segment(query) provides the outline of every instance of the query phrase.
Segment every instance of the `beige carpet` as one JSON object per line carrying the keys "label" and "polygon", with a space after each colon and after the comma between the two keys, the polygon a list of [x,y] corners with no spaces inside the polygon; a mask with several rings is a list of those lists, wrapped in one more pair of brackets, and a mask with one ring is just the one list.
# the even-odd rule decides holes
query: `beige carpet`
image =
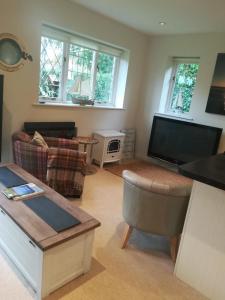
{"label": "beige carpet", "polygon": [[[139,300],[203,300],[205,298],[173,276],[173,265],[171,259],[167,253],[168,249],[167,241],[161,238],[148,236],[136,231],[133,233],[128,246],[125,250],[120,250],[121,239],[124,229],[124,222],[121,214],[122,200],[122,179],[104,170],[99,170],[95,175],[85,177],[85,188],[82,201],[74,200],[72,203],[79,206],[101,221],[102,226],[96,230],[93,255],[92,266],[90,272],[86,274],[66,285],[46,298],[46,300]],[[34,299],[34,295],[26,287],[20,277],[12,266],[4,256],[0,255],[0,264],[1,268],[0,277],[0,300],[29,300]]]}

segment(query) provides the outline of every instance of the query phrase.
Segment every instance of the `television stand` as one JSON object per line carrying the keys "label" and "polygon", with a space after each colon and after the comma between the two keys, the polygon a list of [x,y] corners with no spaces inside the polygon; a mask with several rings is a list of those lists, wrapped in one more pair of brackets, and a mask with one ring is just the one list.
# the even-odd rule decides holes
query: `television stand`
{"label": "television stand", "polygon": [[179,172],[179,167],[178,165],[161,159],[152,157],[150,159],[149,157],[149,162],[153,164],[166,169],[172,172],[177,173]]}

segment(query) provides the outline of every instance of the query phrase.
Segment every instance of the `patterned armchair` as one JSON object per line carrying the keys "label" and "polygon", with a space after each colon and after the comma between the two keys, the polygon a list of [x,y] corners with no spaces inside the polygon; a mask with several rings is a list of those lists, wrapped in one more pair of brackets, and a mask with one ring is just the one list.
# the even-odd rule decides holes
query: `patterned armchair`
{"label": "patterned armchair", "polygon": [[58,192],[66,196],[79,196],[82,194],[84,182],[86,166],[86,153],[84,152],[78,151],[78,142],[73,140],[58,138],[52,138],[45,137],[45,140],[48,145],[48,149],[31,144],[31,137],[23,132],[17,132],[12,137],[14,162],[21,167]]}

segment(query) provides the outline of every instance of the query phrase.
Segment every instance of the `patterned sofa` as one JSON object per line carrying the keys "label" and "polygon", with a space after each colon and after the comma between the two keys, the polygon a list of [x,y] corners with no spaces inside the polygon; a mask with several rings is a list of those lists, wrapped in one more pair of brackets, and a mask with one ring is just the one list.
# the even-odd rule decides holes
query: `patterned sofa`
{"label": "patterned sofa", "polygon": [[45,140],[48,146],[48,149],[31,144],[32,138],[24,132],[18,132],[13,134],[12,138],[14,162],[18,165],[61,194],[65,196],[82,196],[86,166],[86,153],[84,152],[78,151],[78,142],[73,140],[50,137],[45,137]]}

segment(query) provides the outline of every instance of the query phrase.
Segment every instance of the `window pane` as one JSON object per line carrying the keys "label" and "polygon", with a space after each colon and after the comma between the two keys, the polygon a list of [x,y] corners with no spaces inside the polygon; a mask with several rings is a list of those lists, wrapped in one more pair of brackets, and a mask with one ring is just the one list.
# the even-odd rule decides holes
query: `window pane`
{"label": "window pane", "polygon": [[61,84],[62,73],[63,59],[63,42],[45,37],[41,38],[40,73],[40,80],[39,93],[41,97],[55,98],[59,98],[59,92]]}
{"label": "window pane", "polygon": [[103,53],[99,53],[98,55],[97,68],[96,79],[95,94],[95,98],[96,102],[104,103],[108,103],[111,102],[112,98],[112,92],[113,82],[115,63],[115,57]]}
{"label": "window pane", "polygon": [[69,44],[69,51],[68,70],[66,88],[66,96],[67,100],[72,100],[73,98],[92,99],[93,81],[93,65],[94,51],[72,44]]}
{"label": "window pane", "polygon": [[170,108],[171,109],[175,112],[189,112],[192,98],[194,89],[196,84],[197,73],[199,68],[199,64],[194,63],[190,64],[184,63],[180,63],[182,64],[178,64],[177,71],[174,80],[175,80],[174,87],[172,93],[171,103]]}

